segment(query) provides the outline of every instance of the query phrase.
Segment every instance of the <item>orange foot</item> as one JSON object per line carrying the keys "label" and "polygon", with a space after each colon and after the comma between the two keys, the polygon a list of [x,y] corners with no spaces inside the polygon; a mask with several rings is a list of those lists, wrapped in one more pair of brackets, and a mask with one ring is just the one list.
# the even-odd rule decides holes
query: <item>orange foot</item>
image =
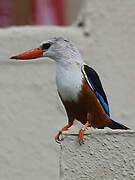
{"label": "orange foot", "polygon": [[65,127],[61,129],[55,137],[55,141],[58,143],[62,142],[60,141],[62,140],[64,140],[60,138],[61,135],[63,131],[67,131],[73,124],[74,123],[69,123],[69,124],[65,126]]}
{"label": "orange foot", "polygon": [[81,146],[84,142],[83,137],[84,137],[84,133],[87,128],[87,127],[91,126],[91,123],[87,121],[88,122],[84,125],[82,125],[84,126],[80,129],[78,137],[79,143]]}
{"label": "orange foot", "polygon": [[84,144],[84,138],[83,140],[84,134],[84,129],[80,129],[78,137],[79,142],[80,146],[82,144]]}
{"label": "orange foot", "polygon": [[56,136],[55,135],[55,140],[57,143],[61,143],[60,142],[62,139],[61,140],[60,136],[62,132],[60,130]]}

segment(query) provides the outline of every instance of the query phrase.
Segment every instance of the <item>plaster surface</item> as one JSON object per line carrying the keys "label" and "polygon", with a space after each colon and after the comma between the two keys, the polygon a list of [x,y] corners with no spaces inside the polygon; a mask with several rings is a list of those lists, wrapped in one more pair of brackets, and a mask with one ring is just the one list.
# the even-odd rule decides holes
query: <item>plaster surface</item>
{"label": "plaster surface", "polygon": [[63,140],[61,145],[60,162],[60,180],[117,180],[135,180],[135,131],[122,131],[114,130],[116,131],[106,130],[88,130],[85,135],[84,142],[81,146],[78,142],[77,136],[77,132],[70,132],[63,135],[64,140]]}
{"label": "plaster surface", "polygon": [[[39,46],[40,42],[52,37],[59,36],[63,36],[73,41],[79,49],[82,56],[86,63],[94,68],[99,73],[109,101],[112,116],[116,119],[135,130],[135,109],[135,85],[134,81],[135,77],[135,25],[134,21],[135,13],[135,0],[117,0],[112,1],[102,0],[86,1],[87,5],[84,7],[74,26],[66,27],[32,27],[28,26],[24,27],[15,27],[4,29],[0,29],[0,179],[5,180],[27,180],[58,179],[59,175],[59,155],[60,147],[55,143],[54,138],[58,130],[64,126],[67,122],[67,118],[63,107],[57,94],[55,82],[55,63],[47,58],[29,62],[9,60],[9,57],[30,49]],[[128,150],[128,143],[125,147],[125,152],[130,151],[132,156],[134,137],[126,135],[124,138],[118,135],[118,142],[124,143],[128,142],[132,145]],[[81,22],[85,23],[82,27],[76,25]],[[102,149],[102,144],[96,146]],[[112,147],[108,140],[107,142],[110,147]],[[94,145],[95,150],[99,150]],[[96,151],[92,153],[98,155]],[[108,136],[111,140],[111,135]],[[112,134],[112,139],[114,138]]]}

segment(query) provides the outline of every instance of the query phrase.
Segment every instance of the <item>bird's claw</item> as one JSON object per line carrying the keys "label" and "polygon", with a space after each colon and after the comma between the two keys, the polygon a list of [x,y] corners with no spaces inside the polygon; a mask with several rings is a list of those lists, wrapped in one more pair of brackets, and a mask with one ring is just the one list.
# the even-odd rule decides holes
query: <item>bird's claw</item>
{"label": "bird's claw", "polygon": [[84,144],[84,140],[80,140],[82,141],[79,140],[79,143],[80,145]]}
{"label": "bird's claw", "polygon": [[61,141],[60,140],[56,140],[55,139],[56,143],[61,144]]}
{"label": "bird's claw", "polygon": [[62,140],[63,142],[62,134],[61,130],[55,137],[55,141],[60,144],[61,142]]}

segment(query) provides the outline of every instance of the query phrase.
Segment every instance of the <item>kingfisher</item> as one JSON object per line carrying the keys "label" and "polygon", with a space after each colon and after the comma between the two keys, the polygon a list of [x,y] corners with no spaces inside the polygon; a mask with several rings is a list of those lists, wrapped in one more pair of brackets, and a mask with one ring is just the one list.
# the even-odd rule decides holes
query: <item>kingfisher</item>
{"label": "kingfisher", "polygon": [[110,112],[108,101],[100,79],[98,73],[92,68],[87,65],[83,60],[79,52],[74,43],[62,37],[54,37],[42,42],[38,48],[32,49],[20,54],[11,57],[11,59],[29,60],[44,57],[48,57],[52,59],[56,62],[56,82],[58,94],[65,108],[68,118],[68,122],[66,126],[61,129],[55,137],[56,142],[61,142],[61,135],[63,131],[67,131],[73,124],[75,119],[82,123],[82,127],[79,132],[78,137],[79,143],[81,144],[83,143],[84,135],[85,130],[90,127],[101,129],[105,128],[103,127],[108,127],[112,129],[120,129],[125,130],[130,129],[124,125],[111,117]]}

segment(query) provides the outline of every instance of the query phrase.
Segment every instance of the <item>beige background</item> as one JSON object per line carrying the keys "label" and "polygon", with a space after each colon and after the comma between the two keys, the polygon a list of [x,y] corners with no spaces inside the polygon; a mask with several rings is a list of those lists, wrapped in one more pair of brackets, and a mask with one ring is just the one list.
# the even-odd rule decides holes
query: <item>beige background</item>
{"label": "beige background", "polygon": [[134,68],[135,70],[135,25],[134,21],[135,13],[135,1],[119,0],[110,1],[104,0],[102,2],[98,0],[96,1],[88,1],[87,5],[78,18],[77,23],[83,22],[84,26],[80,28],[76,27],[25,27],[4,29],[0,29],[0,105],[0,112],[1,116],[0,121],[0,179],[5,180],[27,180],[58,179],[59,169],[59,153],[60,147],[54,141],[54,137],[58,130],[66,124],[67,120],[63,107],[57,95],[55,81],[55,63],[47,58],[38,61],[22,62],[10,61],[9,57],[18,53],[38,46],[40,42],[51,37],[58,36],[63,36],[74,41],[76,45],[79,49],[85,61],[91,66],[96,69],[100,75],[110,103],[112,115],[116,119],[135,130],[135,123],[134,119],[135,115],[135,85],[134,81],[135,75]]}

